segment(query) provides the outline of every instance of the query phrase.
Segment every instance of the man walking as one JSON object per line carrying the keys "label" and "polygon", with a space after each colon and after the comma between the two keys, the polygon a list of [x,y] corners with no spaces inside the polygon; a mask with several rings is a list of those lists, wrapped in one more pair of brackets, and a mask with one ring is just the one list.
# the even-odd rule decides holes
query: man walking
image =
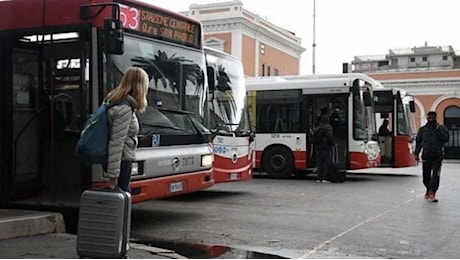
{"label": "man walking", "polygon": [[416,147],[414,151],[414,154],[418,160],[419,152],[423,151],[421,157],[423,164],[423,183],[427,190],[426,189],[425,199],[434,202],[439,202],[436,198],[436,193],[438,189],[440,181],[440,174],[441,166],[444,154],[444,145],[449,139],[449,134],[447,128],[444,126],[439,124],[436,119],[437,115],[433,110],[427,113],[427,123],[423,126],[419,128],[416,139]]}

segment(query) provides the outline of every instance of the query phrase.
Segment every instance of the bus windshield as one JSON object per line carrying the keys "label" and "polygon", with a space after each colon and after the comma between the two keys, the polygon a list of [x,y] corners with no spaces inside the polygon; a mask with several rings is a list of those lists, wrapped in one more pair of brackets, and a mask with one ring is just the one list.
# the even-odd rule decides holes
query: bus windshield
{"label": "bus windshield", "polygon": [[193,135],[210,134],[205,126],[206,110],[206,90],[204,82],[204,75],[205,61],[202,53],[191,49],[179,48],[174,45],[157,42],[148,41],[141,38],[125,35],[125,49],[123,55],[108,55],[106,59],[106,79],[105,86],[114,86],[113,82],[119,82],[123,72],[130,66],[142,67],[148,74],[150,79],[149,92],[147,97],[149,105],[145,112],[138,114],[141,135],[161,134],[166,135]]}
{"label": "bus windshield", "polygon": [[411,136],[415,134],[416,134],[415,123],[415,119],[412,112],[411,113],[410,108],[408,102],[409,98],[408,96],[404,97],[401,97],[401,94],[398,92],[396,96],[397,120],[397,135],[402,135]]}
{"label": "bus windshield", "polygon": [[366,106],[364,100],[364,93],[369,92],[369,88],[365,84],[371,85],[368,83],[363,84],[357,79],[353,84],[357,84],[362,91],[356,92],[353,93],[353,129],[353,136],[355,140],[368,140],[376,135],[376,123],[373,110],[371,106]]}
{"label": "bus windshield", "polygon": [[217,76],[215,89],[211,91],[210,100],[212,104],[210,107],[211,111],[211,120],[212,128],[219,131],[227,131],[231,132],[239,130],[242,131],[250,129],[249,125],[249,121],[245,111],[245,101],[246,97],[244,73],[241,64],[236,60],[222,56],[217,57],[208,53],[207,56],[208,64],[212,64],[216,70]]}

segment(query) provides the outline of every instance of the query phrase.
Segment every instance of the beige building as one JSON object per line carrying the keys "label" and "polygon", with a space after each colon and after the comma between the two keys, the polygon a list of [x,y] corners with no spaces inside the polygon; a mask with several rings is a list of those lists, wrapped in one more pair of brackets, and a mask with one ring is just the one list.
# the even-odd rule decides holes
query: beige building
{"label": "beige building", "polygon": [[202,22],[205,35],[204,41],[206,46],[212,47],[231,54],[236,57],[242,60],[246,77],[248,76],[298,75],[300,72],[300,63],[301,55],[306,49],[301,46],[301,39],[292,32],[273,24],[259,16],[243,8],[243,3],[237,0],[227,2],[199,5],[195,4],[190,6],[188,11],[182,13],[188,16],[196,18]]}
{"label": "beige building", "polygon": [[353,68],[352,71],[365,73],[379,81],[385,86],[404,89],[415,97],[416,109],[416,125],[420,126],[426,123],[426,114],[430,111],[436,111],[438,115],[438,121],[448,127],[450,132],[450,140],[446,147],[446,157],[460,159],[460,56],[458,56],[451,46],[428,46],[426,43],[425,46],[402,49],[389,50],[389,53],[385,55],[359,56],[355,57],[352,63]]}
{"label": "beige building", "polygon": [[[451,46],[438,46],[434,47],[425,45],[426,46],[403,49],[399,49],[389,50],[389,53],[385,55],[361,56],[356,56],[352,63],[353,67],[352,72],[358,72],[365,73],[378,80],[385,86],[402,88],[415,96],[415,100],[417,107],[417,121],[419,126],[425,123],[425,116],[428,111],[437,111],[439,122],[450,121],[451,114],[457,114],[460,121],[460,59]],[[460,122],[445,122],[460,127]]]}

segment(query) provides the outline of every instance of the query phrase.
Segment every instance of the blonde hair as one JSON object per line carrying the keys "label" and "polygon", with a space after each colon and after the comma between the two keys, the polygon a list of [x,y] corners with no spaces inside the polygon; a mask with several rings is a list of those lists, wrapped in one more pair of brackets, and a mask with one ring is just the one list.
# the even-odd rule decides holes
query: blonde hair
{"label": "blonde hair", "polygon": [[116,102],[126,100],[127,96],[130,95],[136,100],[138,106],[137,108],[139,112],[144,112],[148,104],[147,98],[146,98],[148,90],[149,84],[149,79],[148,75],[142,68],[134,67],[129,67],[126,71],[122,78],[120,84],[116,88],[112,90],[107,94],[106,101],[111,102]]}

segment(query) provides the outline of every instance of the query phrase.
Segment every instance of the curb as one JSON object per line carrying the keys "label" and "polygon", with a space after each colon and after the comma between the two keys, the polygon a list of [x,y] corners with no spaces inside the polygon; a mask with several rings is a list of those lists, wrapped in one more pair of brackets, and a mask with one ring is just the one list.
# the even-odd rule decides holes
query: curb
{"label": "curb", "polygon": [[44,234],[55,233],[65,233],[65,223],[63,215],[61,213],[51,212],[45,212],[25,210],[0,209],[0,239],[5,239]]}

